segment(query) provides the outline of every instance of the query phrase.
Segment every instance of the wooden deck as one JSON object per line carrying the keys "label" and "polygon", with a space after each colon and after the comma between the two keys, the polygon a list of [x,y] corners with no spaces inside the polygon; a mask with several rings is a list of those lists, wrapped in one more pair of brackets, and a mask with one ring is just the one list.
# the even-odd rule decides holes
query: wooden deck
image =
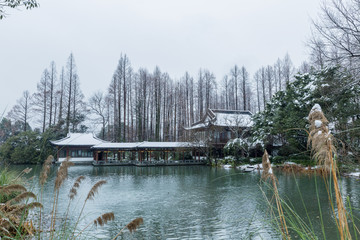
{"label": "wooden deck", "polygon": [[205,160],[181,160],[177,161],[141,161],[143,162],[137,161],[106,161],[108,162],[102,161],[93,161],[92,165],[95,166],[130,166],[145,167],[166,166],[179,166],[200,165],[206,165],[207,161]]}

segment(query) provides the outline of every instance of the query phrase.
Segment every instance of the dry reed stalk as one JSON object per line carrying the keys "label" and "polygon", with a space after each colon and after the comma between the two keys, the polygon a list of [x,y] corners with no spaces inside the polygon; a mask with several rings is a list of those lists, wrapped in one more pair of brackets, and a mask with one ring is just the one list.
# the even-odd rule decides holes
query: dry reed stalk
{"label": "dry reed stalk", "polygon": [[16,208],[9,213],[14,214],[21,212],[25,210],[27,210],[35,208],[43,208],[43,205],[41,203],[37,202],[33,202],[31,203],[22,205]]}
{"label": "dry reed stalk", "polygon": [[83,176],[79,176],[74,183],[72,188],[70,189],[69,196],[69,197],[72,201],[77,194],[77,189],[79,188],[82,181],[83,180],[86,178]]}
{"label": "dry reed stalk", "polygon": [[279,194],[277,186],[277,179],[273,173],[273,172],[267,151],[265,150],[264,154],[262,158],[262,165],[263,167],[262,178],[265,182],[269,179],[273,186],[273,190],[276,204],[279,216],[279,217],[281,228],[282,237],[285,239],[291,239],[288,230],[285,217],[283,211]]}
{"label": "dry reed stalk", "polygon": [[[96,183],[95,183],[89,192],[86,199],[85,200],[81,210],[78,218],[75,224],[74,230],[75,231],[78,224],[80,220],[80,218],[82,214],[86,204],[88,200],[93,200],[95,195],[98,191],[99,188],[103,185],[107,183],[107,181],[103,180],[101,180]],[[73,235],[76,233],[74,231]]]}
{"label": "dry reed stalk", "polygon": [[[55,181],[54,189],[54,193],[53,210],[51,218],[51,230],[55,230],[55,226],[57,211],[58,200],[59,194],[59,190],[61,186],[67,177],[68,175],[68,169],[69,167],[74,165],[74,163],[70,161],[69,162],[70,158],[68,156],[65,161],[62,162],[57,172],[57,175]],[[51,237],[52,239],[53,237],[53,233]]]}
{"label": "dry reed stalk", "polygon": [[0,186],[0,192],[4,192],[2,193],[9,194],[15,192],[25,192],[28,190],[25,187],[19,184],[11,184],[13,185],[4,186]]}
{"label": "dry reed stalk", "polygon": [[126,226],[129,230],[130,232],[135,231],[136,231],[137,228],[142,224],[143,224],[143,218],[139,217],[141,218],[137,218],[132,221]]}
{"label": "dry reed stalk", "polygon": [[93,200],[93,199],[95,195],[98,191],[99,188],[103,185],[107,183],[105,180],[101,180],[99,181],[92,187],[87,196],[86,200]]}
{"label": "dry reed stalk", "polygon": [[[336,150],[333,144],[334,139],[328,128],[328,121],[324,115],[321,108],[319,104],[315,104],[311,110],[308,117],[310,124],[310,133],[308,139],[308,145],[312,144],[311,145],[313,156],[315,158],[319,165],[321,165],[326,173],[330,173],[332,177],[333,181],[334,188],[337,207],[338,213],[338,218],[335,217],[335,219],[339,232],[341,240],[351,239],[351,235],[349,230],[347,218],[347,212],[344,205],[341,194],[338,181],[337,174],[337,165],[334,156],[336,154]],[[331,208],[333,209],[334,216],[336,216],[335,209]],[[328,189],[329,198],[331,203],[330,193]]]}
{"label": "dry reed stalk", "polygon": [[[77,194],[77,190],[80,186],[81,182],[86,178],[83,176],[79,176],[75,181],[72,188],[71,188],[69,192],[69,196],[70,200],[73,200]],[[65,217],[65,219],[63,231],[67,230],[66,229],[67,218],[68,216],[71,203],[71,201],[69,201],[66,212]]]}
{"label": "dry reed stalk", "polygon": [[[43,189],[46,182],[49,174],[50,172],[50,168],[53,161],[53,156],[51,155],[49,155],[47,159],[44,161],[42,169],[40,173],[39,181],[41,186],[40,196],[40,200],[42,203],[43,195]],[[39,232],[41,232],[41,228],[42,214],[41,208],[40,207],[39,214]],[[40,240],[40,236],[39,234],[39,238]]]}
{"label": "dry reed stalk", "polygon": [[32,170],[32,168],[28,168],[28,167],[26,168],[19,173],[17,177],[12,180],[11,181],[11,182],[15,182],[19,179],[23,177],[23,175],[30,173]]}
{"label": "dry reed stalk", "polygon": [[11,199],[5,203],[8,206],[12,205],[11,204],[19,202],[23,200],[31,198],[36,199],[36,195],[34,193],[30,192],[24,192],[22,193],[15,197],[16,198]]}
{"label": "dry reed stalk", "polygon": [[96,226],[101,225],[99,226],[103,226],[109,222],[114,220],[115,216],[113,212],[108,212],[110,213],[106,213],[100,216],[92,222],[91,222],[77,234],[74,238],[75,239],[80,235],[92,224],[94,224]]}
{"label": "dry reed stalk", "polygon": [[143,218],[139,217],[141,218],[137,218],[133,220],[129,223],[123,228],[120,231],[112,240],[114,240],[118,237],[119,237],[121,233],[122,233],[125,228],[128,228],[131,233],[137,229],[142,223],[143,225]]}
{"label": "dry reed stalk", "polygon": [[50,173],[50,168],[53,160],[53,156],[51,155],[49,155],[47,159],[44,161],[42,169],[40,175],[40,183],[42,187],[45,183],[48,177],[49,171]]}
{"label": "dry reed stalk", "polygon": [[94,223],[97,227],[98,225],[102,226],[106,224],[107,224],[108,221],[113,221],[115,216],[113,212],[108,212],[110,213],[106,213],[100,216],[95,220],[94,219]]}

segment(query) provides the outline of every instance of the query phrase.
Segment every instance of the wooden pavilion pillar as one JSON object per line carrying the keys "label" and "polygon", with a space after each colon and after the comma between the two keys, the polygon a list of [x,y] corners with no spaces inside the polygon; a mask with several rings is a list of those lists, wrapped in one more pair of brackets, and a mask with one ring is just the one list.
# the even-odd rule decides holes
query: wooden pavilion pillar
{"label": "wooden pavilion pillar", "polygon": [[66,157],[69,157],[69,149],[70,148],[66,147]]}

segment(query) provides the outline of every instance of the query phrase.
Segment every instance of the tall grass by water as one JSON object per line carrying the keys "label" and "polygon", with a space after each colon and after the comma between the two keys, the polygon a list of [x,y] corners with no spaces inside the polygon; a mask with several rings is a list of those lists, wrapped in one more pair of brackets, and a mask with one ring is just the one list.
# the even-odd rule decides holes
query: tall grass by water
{"label": "tall grass by water", "polygon": [[[313,170],[315,175],[320,172],[325,184],[328,196],[330,207],[332,212],[333,220],[336,224],[338,233],[338,238],[342,240],[351,240],[353,235],[357,240],[357,236],[360,232],[355,222],[359,222],[359,219],[355,219],[351,211],[351,206],[349,203],[347,209],[344,202],[339,183],[339,177],[336,158],[336,149],[334,145],[335,140],[328,127],[328,122],[319,105],[315,104],[311,110],[308,117],[310,125],[308,140],[308,144],[311,148],[312,156],[318,165],[319,169]],[[320,237],[316,236],[312,222],[313,220],[309,218],[304,201],[300,191],[300,196],[304,209],[306,213],[307,219],[302,219],[291,204],[285,201],[280,195],[277,186],[277,181],[271,167],[267,152],[265,151],[262,164],[264,170],[262,177],[264,181],[271,180],[268,186],[271,190],[276,203],[274,208],[271,199],[267,201],[274,215],[275,221],[283,239],[291,239],[290,235],[298,237],[302,239],[319,239]],[[321,223],[323,238],[326,239],[325,228],[324,222],[322,216],[320,199],[318,194],[318,190],[316,187],[317,202],[319,209],[319,216]],[[350,232],[349,223],[353,223],[353,232]],[[290,231],[294,234],[289,234]]]}
{"label": "tall grass by water", "polygon": [[[69,222],[70,206],[77,194],[77,190],[81,187],[81,183],[85,176],[79,176],[74,183],[69,193],[69,200],[68,206],[65,212],[59,212],[58,205],[60,188],[66,180],[68,175],[68,168],[74,165],[68,158],[61,164],[56,173],[55,184],[54,182],[52,209],[51,213],[45,213],[43,210],[43,191],[49,175],[53,157],[49,156],[45,161],[39,176],[40,192],[38,193],[39,197],[24,186],[26,180],[23,176],[32,170],[27,168],[20,173],[14,171],[10,171],[6,168],[0,172],[1,181],[0,190],[0,236],[6,239],[21,239],[25,238],[42,239],[78,239],[92,226],[101,227],[115,220],[115,214],[111,212],[104,213],[92,221],[82,229],[78,229],[78,225],[83,216],[83,211],[88,201],[94,200],[100,189],[107,182],[103,180],[97,181],[89,191],[76,222]],[[114,238],[115,240],[126,229],[133,233],[143,222],[143,218],[136,218],[124,227]],[[44,216],[51,219],[50,221],[44,221]],[[57,217],[61,214],[61,218]]]}

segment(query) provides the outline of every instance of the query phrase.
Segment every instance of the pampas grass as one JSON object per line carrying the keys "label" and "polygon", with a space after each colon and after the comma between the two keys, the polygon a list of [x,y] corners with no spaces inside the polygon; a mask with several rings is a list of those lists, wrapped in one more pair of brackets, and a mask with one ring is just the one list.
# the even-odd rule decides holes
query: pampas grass
{"label": "pampas grass", "polygon": [[78,218],[75,224],[75,228],[74,226],[75,230],[79,222],[81,217],[86,204],[88,200],[93,200],[95,195],[98,191],[101,186],[107,183],[105,180],[101,180],[96,183],[95,183],[89,192],[86,199],[85,200],[81,210]]}
{"label": "pampas grass", "polygon": [[70,200],[73,200],[77,194],[77,189],[79,188],[82,181],[83,180],[86,178],[83,176],[79,176],[74,183],[72,188],[70,189],[69,196]]}
{"label": "pampas grass", "polygon": [[59,190],[61,186],[66,179],[68,175],[68,168],[74,165],[74,163],[70,161],[69,162],[70,158],[69,157],[64,161],[62,162],[57,172],[57,175],[55,180],[54,189],[54,193],[53,210],[51,218],[51,228],[52,232],[54,231],[55,227],[57,211],[58,200],[59,194]]}
{"label": "pampas grass", "polygon": [[[337,164],[335,158],[336,154],[336,150],[333,143],[334,139],[332,135],[329,131],[328,125],[328,121],[324,115],[321,108],[319,104],[315,104],[311,110],[308,117],[310,124],[310,133],[308,139],[308,145],[311,145],[311,149],[313,154],[313,158],[316,160],[319,165],[323,167],[325,173],[329,173],[332,179],[333,183],[336,201],[337,209],[337,215],[333,206],[332,208],[335,218],[341,240],[347,239],[351,239],[351,235],[349,230],[347,216],[348,215],[343,202],[341,192],[339,186],[337,175]],[[328,189],[329,198],[331,203],[331,195]]]}
{"label": "pampas grass", "polygon": [[94,224],[96,226],[103,226],[109,222],[109,221],[113,221],[115,218],[115,216],[113,212],[109,212],[104,214],[103,214],[96,219],[92,222],[90,223],[75,236],[74,239],[75,239],[83,232],[92,224]]}
{"label": "pampas grass", "polygon": [[129,223],[123,228],[119,231],[119,233],[111,240],[115,240],[116,238],[120,236],[120,235],[123,231],[123,230],[127,228],[130,232],[131,233],[137,229],[142,223],[143,225],[143,218],[139,217],[140,218],[137,218],[133,220]]}
{"label": "pampas grass", "polygon": [[263,172],[262,173],[262,179],[263,181],[267,181],[269,180],[272,185],[277,209],[278,212],[281,229],[282,238],[285,239],[291,239],[288,230],[285,217],[284,214],[281,203],[281,199],[277,188],[277,179],[273,172],[267,151],[265,149],[262,159]]}
{"label": "pampas grass", "polygon": [[96,219],[94,221],[94,225],[99,226],[97,225],[101,226],[104,226],[109,221],[113,221],[115,217],[113,212],[108,212],[110,213],[106,213],[100,216]]}
{"label": "pampas grass", "polygon": [[[36,199],[37,197],[34,193],[30,192],[21,184],[16,184],[0,186],[0,194],[8,194],[17,193],[18,195],[4,203],[0,204],[0,236],[6,236],[11,239],[23,239],[28,237],[42,239],[75,239],[81,235],[89,226],[93,225],[97,227],[103,226],[114,220],[115,216],[113,212],[105,213],[92,221],[81,231],[77,231],[77,227],[83,213],[86,203],[90,200],[94,200],[100,189],[103,185],[107,183],[105,180],[100,180],[93,185],[86,196],[84,203],[76,222],[69,227],[67,223],[67,216],[69,212],[70,202],[74,200],[77,194],[82,182],[86,178],[82,176],[77,177],[69,192],[69,204],[66,213],[65,221],[60,229],[56,229],[57,206],[59,199],[59,191],[68,177],[68,168],[74,164],[67,158],[58,168],[54,184],[54,199],[52,208],[51,219],[48,223],[42,223],[41,218],[43,205],[39,202],[20,203],[32,198]],[[42,192],[49,176],[53,156],[49,156],[44,163],[39,178],[39,183]],[[34,227],[31,220],[27,221],[29,209],[40,208],[40,213],[38,226]],[[137,218],[125,226],[131,232],[135,231],[143,222],[143,218]],[[48,231],[42,231],[45,225],[50,227]],[[30,171],[30,169],[26,169],[19,174],[22,174]]]}
{"label": "pampas grass", "polygon": [[86,201],[89,200],[93,200],[95,195],[98,191],[99,188],[103,185],[107,183],[105,180],[101,180],[99,181],[92,187],[87,196]]}
{"label": "pampas grass", "polygon": [[18,184],[14,184],[12,185],[4,186],[0,186],[0,193],[3,192],[3,194],[10,194],[14,192],[24,192],[28,190],[22,185]]}
{"label": "pampas grass", "polygon": [[51,155],[44,161],[43,165],[40,175],[40,181],[39,181],[41,186],[43,187],[43,186],[46,182],[48,177],[49,171],[50,173],[50,168],[53,161],[53,156]]}
{"label": "pampas grass", "polygon": [[36,195],[34,193],[26,191],[27,192],[24,192],[16,196],[15,198],[11,199],[4,204],[8,206],[9,206],[14,203],[17,203],[23,200],[25,200],[31,198],[36,199]]}
{"label": "pampas grass", "polygon": [[143,224],[143,218],[139,217],[141,218],[137,218],[132,221],[126,226],[129,230],[131,232],[136,231],[137,228],[142,224]]}

